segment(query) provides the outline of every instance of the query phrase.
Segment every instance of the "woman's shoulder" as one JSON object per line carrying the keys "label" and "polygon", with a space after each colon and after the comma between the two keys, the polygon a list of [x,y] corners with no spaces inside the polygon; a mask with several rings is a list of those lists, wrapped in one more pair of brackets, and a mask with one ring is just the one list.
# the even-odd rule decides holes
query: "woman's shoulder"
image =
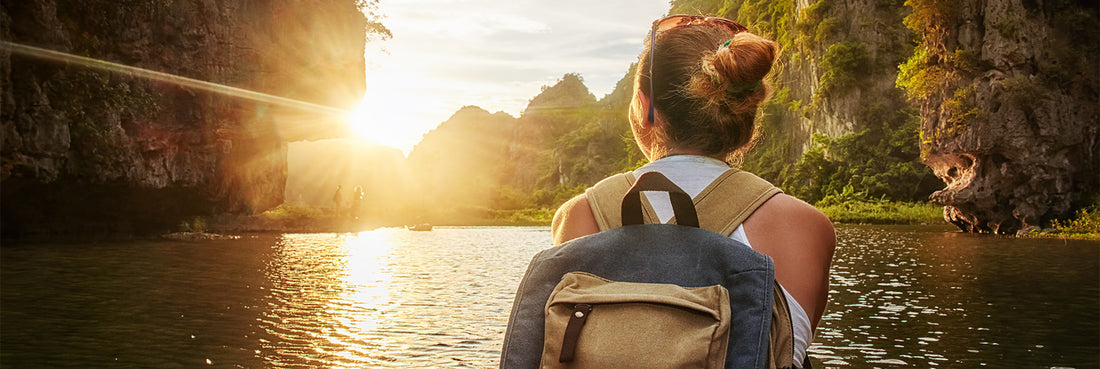
{"label": "woman's shoulder", "polygon": [[811,205],[795,197],[782,193],[775,195],[758,208],[747,221],[759,224],[766,228],[787,229],[795,229],[811,233],[827,233],[831,240],[834,231],[832,223],[822,212]]}
{"label": "woman's shoulder", "polygon": [[586,195],[582,193],[569,200],[559,207],[554,216],[551,226],[552,234],[555,245],[560,244],[579,237],[599,232],[599,226],[594,216]]}
{"label": "woman's shoulder", "polygon": [[781,193],[775,195],[762,205],[743,223],[754,247],[767,254],[777,257],[793,252],[807,256],[814,254],[830,258],[836,243],[835,232],[832,222],[820,211],[808,203],[789,195]]}

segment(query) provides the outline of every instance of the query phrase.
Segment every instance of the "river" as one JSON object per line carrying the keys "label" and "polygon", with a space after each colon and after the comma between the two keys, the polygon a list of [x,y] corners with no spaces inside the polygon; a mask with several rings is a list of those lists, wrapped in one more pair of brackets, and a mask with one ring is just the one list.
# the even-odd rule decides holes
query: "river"
{"label": "river", "polygon": [[[496,367],[513,293],[532,255],[549,244],[550,234],[545,227],[439,228],[428,233],[389,229],[347,234],[293,234],[260,236],[231,241],[193,242],[154,241],[77,244],[4,244],[0,251],[0,366],[7,368],[54,367],[194,368],[343,367],[483,368]],[[931,367],[1100,368],[1100,242],[1001,238],[957,233],[942,227],[876,226],[838,226],[838,248],[832,269],[831,302],[810,352],[819,367],[858,368]]]}

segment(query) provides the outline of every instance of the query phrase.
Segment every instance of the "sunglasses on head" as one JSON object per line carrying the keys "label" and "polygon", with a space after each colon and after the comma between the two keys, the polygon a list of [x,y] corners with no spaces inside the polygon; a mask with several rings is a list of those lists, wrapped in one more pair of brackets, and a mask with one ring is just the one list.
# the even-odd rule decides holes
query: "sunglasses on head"
{"label": "sunglasses on head", "polygon": [[649,79],[650,99],[647,121],[652,125],[655,120],[655,112],[654,107],[656,98],[654,92],[653,70],[655,51],[655,42],[657,33],[667,31],[681,26],[703,24],[725,27],[735,34],[748,30],[747,28],[731,20],[725,18],[693,15],[673,15],[653,21],[651,28],[650,41]]}

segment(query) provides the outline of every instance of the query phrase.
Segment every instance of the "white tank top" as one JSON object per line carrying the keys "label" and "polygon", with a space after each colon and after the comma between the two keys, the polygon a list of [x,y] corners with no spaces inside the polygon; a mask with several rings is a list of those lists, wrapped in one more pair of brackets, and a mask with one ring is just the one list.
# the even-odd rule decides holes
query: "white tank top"
{"label": "white tank top", "polygon": [[[633,172],[636,177],[646,172],[655,171],[660,172],[694,198],[720,175],[731,168],[719,160],[707,157],[691,155],[676,155],[663,158],[650,163],[638,169]],[[780,286],[789,305],[794,339],[794,364],[800,368],[809,345],[812,340],[812,329],[808,315],[803,308],[790,294],[786,289]],[[666,222],[674,216],[667,193],[645,191],[644,195],[649,200],[661,222]],[[738,226],[730,237],[751,247],[743,226]]]}

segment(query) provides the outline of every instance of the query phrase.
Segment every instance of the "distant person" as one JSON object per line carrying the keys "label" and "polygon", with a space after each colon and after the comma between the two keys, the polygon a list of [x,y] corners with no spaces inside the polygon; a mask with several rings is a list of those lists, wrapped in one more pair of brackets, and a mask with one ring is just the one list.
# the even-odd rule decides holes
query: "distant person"
{"label": "distant person", "polygon": [[338,212],[341,207],[342,203],[342,197],[341,193],[342,185],[337,185],[337,187],[332,199],[334,210],[335,208]]}
{"label": "distant person", "polygon": [[[634,177],[650,171],[659,171],[695,198],[747,151],[754,137],[754,120],[760,105],[770,96],[771,86],[764,78],[773,67],[778,51],[777,44],[749,32],[742,26],[728,19],[694,16],[671,16],[654,22],[645,49],[639,58],[633,89],[633,98],[628,114],[635,141],[650,163],[634,171]],[[827,302],[829,268],[835,245],[833,225],[822,213],[803,201],[781,193],[769,198],[732,232],[731,237],[774,259],[775,275],[788,302],[794,333],[794,361],[800,368]],[[598,232],[607,225],[585,193],[564,203],[555,214],[552,227],[555,244]],[[649,197],[654,211],[661,222],[667,222],[674,215],[665,193]]]}
{"label": "distant person", "polygon": [[351,218],[356,219],[360,218],[361,204],[364,198],[364,191],[361,186],[357,185],[353,190],[351,209]]}

